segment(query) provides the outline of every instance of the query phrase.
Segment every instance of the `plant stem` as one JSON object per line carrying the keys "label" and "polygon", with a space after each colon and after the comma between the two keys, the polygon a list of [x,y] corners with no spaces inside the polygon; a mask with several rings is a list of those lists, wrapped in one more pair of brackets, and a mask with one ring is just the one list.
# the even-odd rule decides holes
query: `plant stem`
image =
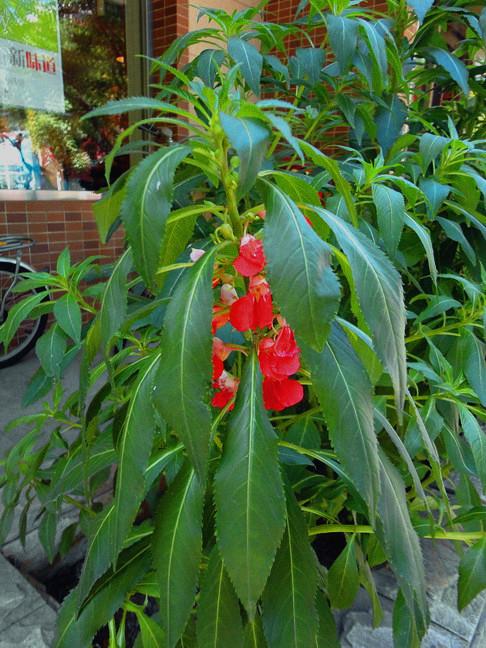
{"label": "plant stem", "polygon": [[[370,525],[334,524],[319,525],[309,529],[309,535],[312,536],[331,533],[347,533],[372,534],[376,533]],[[440,529],[434,533],[421,535],[420,537],[432,539],[451,540],[456,540],[471,541],[486,538],[486,531],[480,531],[465,532],[461,531],[447,531]]]}

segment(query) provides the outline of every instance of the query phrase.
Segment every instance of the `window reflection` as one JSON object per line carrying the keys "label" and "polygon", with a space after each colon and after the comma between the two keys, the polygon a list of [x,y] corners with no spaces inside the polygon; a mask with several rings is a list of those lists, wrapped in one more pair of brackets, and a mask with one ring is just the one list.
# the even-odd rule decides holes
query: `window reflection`
{"label": "window reflection", "polygon": [[[57,0],[0,0],[0,39],[11,48],[2,47],[0,55],[0,89],[2,85],[2,56],[16,56],[19,65],[27,66],[36,76],[36,88],[31,100],[25,100],[25,89],[8,87],[9,104],[16,103],[15,96],[36,107],[15,107],[0,104],[0,189],[94,190],[104,185],[104,156],[110,150],[117,135],[126,124],[117,116],[85,121],[80,120],[90,109],[126,95],[127,85],[125,29],[125,0],[59,0],[59,26],[62,61],[62,80],[64,87],[64,112],[39,110],[38,106],[48,97],[47,106],[59,101],[59,88],[51,95],[46,95],[47,83],[53,83],[56,71],[57,31],[52,21],[57,19],[52,9]],[[116,158],[113,179],[127,168],[126,158]]]}

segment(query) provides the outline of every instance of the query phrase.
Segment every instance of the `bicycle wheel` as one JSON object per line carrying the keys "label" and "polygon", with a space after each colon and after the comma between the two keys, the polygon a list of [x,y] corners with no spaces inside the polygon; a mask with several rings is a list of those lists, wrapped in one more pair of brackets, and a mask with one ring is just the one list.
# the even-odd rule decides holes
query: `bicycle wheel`
{"label": "bicycle wheel", "polygon": [[[47,315],[43,315],[42,317],[27,319],[22,322],[14,337],[6,350],[1,344],[0,347],[0,369],[11,365],[17,362],[24,356],[34,347],[37,340],[43,332],[47,323]],[[31,291],[19,293],[13,292],[7,292],[12,284],[15,276],[16,264],[15,260],[2,259],[0,262],[0,305],[5,295],[7,295],[4,311],[0,325],[8,318],[8,313],[13,307],[17,303],[22,300],[31,293],[40,292],[40,289],[32,289]],[[31,268],[22,262],[19,263],[19,272],[26,273],[30,272]]]}

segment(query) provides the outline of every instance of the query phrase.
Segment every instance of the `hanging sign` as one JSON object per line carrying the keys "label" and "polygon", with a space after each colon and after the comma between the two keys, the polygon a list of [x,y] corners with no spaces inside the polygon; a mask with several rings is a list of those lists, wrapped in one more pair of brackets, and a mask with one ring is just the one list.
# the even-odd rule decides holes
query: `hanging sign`
{"label": "hanging sign", "polygon": [[37,109],[55,112],[64,112],[64,99],[58,9],[58,0],[0,0],[0,107],[5,106]]}

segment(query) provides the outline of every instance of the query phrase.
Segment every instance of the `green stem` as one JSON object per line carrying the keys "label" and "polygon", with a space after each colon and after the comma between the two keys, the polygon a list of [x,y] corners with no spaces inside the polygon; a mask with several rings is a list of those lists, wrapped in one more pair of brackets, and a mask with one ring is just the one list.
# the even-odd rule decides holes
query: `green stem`
{"label": "green stem", "polygon": [[[370,525],[334,524],[313,526],[309,530],[309,535],[314,536],[323,534],[340,533],[375,534],[374,530]],[[440,529],[434,533],[421,535],[423,538],[447,540],[455,540],[472,541],[486,538],[486,531],[473,531],[469,532],[455,531],[447,531]]]}

